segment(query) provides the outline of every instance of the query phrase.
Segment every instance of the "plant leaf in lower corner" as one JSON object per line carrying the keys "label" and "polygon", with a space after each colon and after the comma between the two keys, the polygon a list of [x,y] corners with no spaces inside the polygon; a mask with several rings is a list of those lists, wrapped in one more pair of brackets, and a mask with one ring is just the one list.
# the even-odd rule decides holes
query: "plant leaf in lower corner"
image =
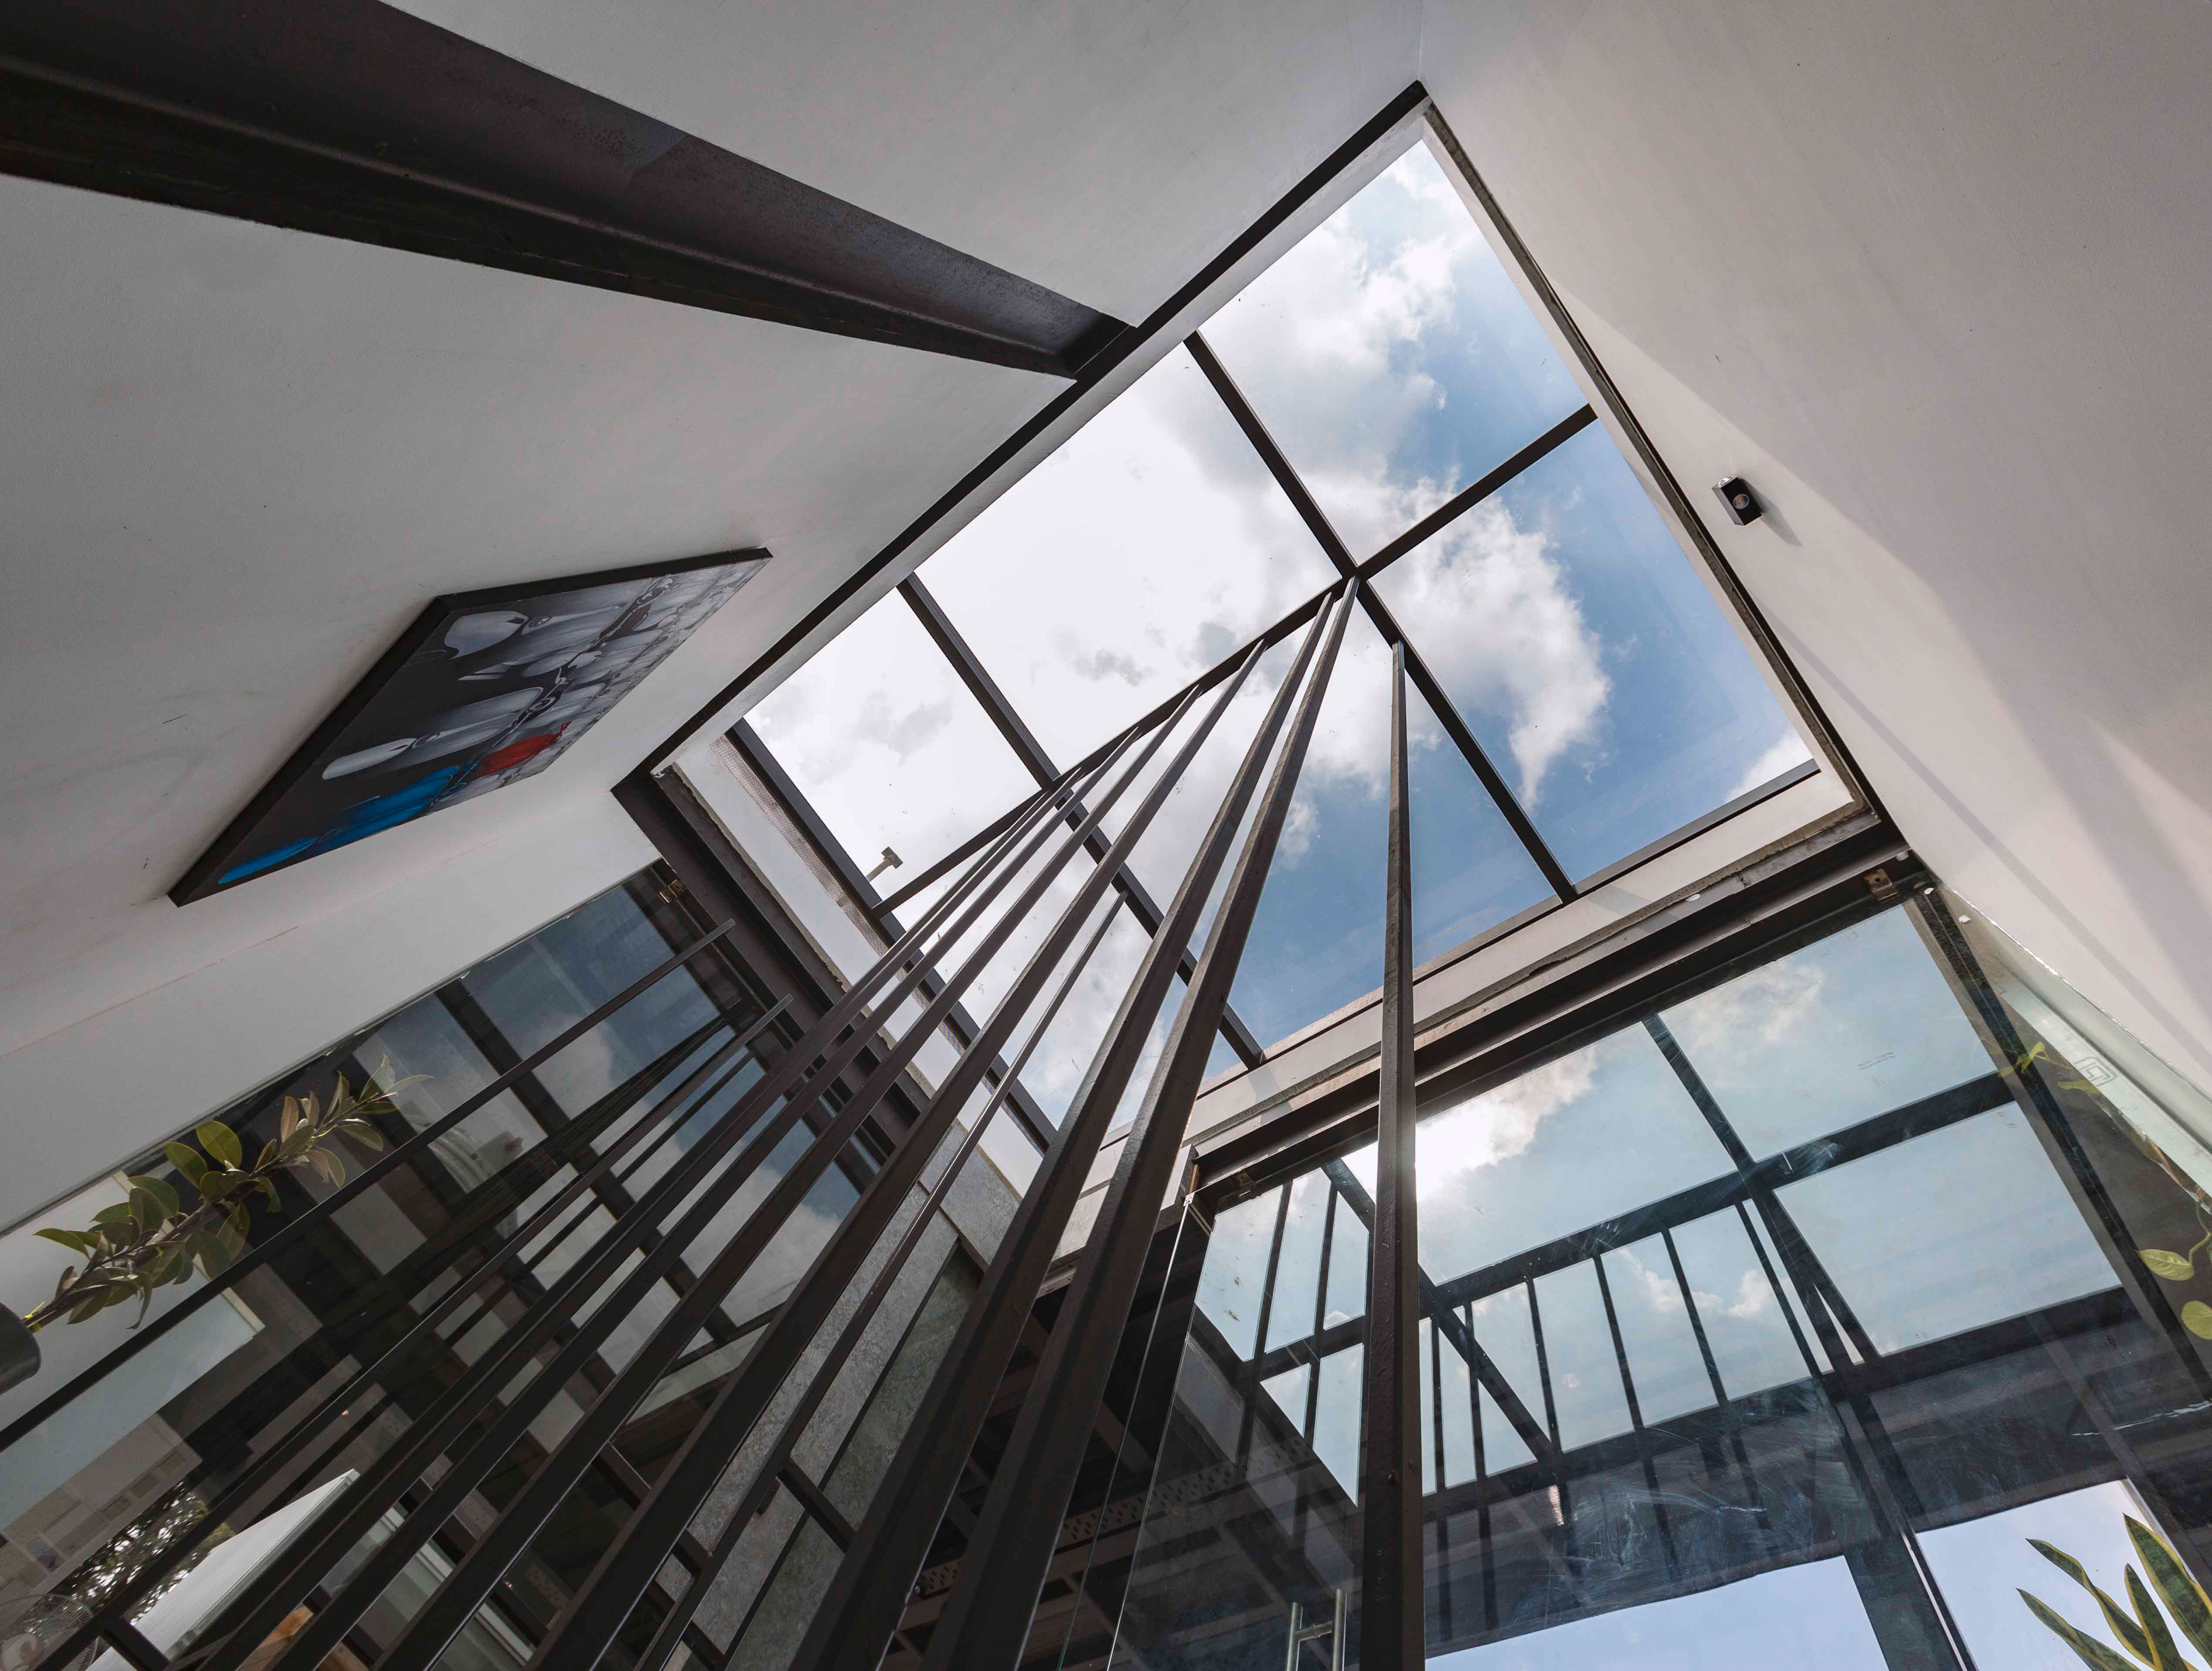
{"label": "plant leaf in lower corner", "polygon": [[2125,1568],[2125,1583],[2130,1601],[2148,1642],[2150,1661],[2154,1671],[2186,1671],[2186,1666],[2163,1615],[2132,1565]]}
{"label": "plant leaf in lower corner", "polygon": [[2147,1526],[2131,1516],[2124,1518],[2131,1543],[2144,1563],[2148,1577],[2185,1636],[2203,1654],[2212,1657],[2212,1601],[2184,1568],[2172,1548]]}
{"label": "plant leaf in lower corner", "polygon": [[2062,1639],[2092,1671],[2137,1671],[2134,1664],[2123,1654],[2075,1627],[2036,1596],[2022,1589],[2017,1592],[2038,1619]]}
{"label": "plant leaf in lower corner", "polygon": [[2201,1301],[2193,1300],[2185,1303],[2181,1309],[2180,1317],[2185,1327],[2191,1333],[2201,1338],[2212,1340],[2212,1307]]}

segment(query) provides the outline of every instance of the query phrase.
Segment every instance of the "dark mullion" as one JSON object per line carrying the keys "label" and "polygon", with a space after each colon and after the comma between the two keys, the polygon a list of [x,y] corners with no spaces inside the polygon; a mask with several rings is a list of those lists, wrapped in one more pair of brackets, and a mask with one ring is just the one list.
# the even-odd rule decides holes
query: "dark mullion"
{"label": "dark mullion", "polygon": [[[501,1027],[462,981],[438,989],[438,1000],[495,1072],[507,1072],[522,1060]],[[571,1123],[571,1117],[532,1071],[517,1073],[508,1090],[550,1139],[556,1138]],[[595,1176],[591,1188],[603,1207],[618,1221],[636,1205],[627,1187],[612,1173]],[[668,1284],[679,1297],[696,1279],[687,1261],[679,1257],[669,1272]],[[736,1337],[731,1320],[717,1309],[707,1321],[706,1330],[720,1344]],[[648,1254],[659,1242],[656,1233],[641,1245]]]}
{"label": "dark mullion", "polygon": [[1033,733],[916,573],[900,582],[898,591],[929,635],[1012,749],[1042,787],[1056,781],[1060,774]]}
{"label": "dark mullion", "polygon": [[[984,666],[969,642],[915,574],[901,582],[898,590],[927,634],[1039,787],[1048,788],[1060,781],[1062,775],[1013,704]],[[1112,880],[1135,921],[1148,938],[1158,932],[1164,913],[1132,868],[1123,865]],[[1249,1030],[1232,1010],[1225,1009],[1222,1033],[1248,1067],[1260,1066],[1265,1055]],[[1111,838],[1103,826],[1087,845],[1094,861],[1103,858]],[[1179,972],[1187,982],[1196,967],[1193,955],[1184,947],[1180,954]],[[1072,820],[1080,817],[1081,806],[1072,803],[1066,815]]]}
{"label": "dark mullion", "polygon": [[1405,531],[1358,565],[1361,577],[1369,579],[1423,544],[1462,514],[1492,495],[1597,419],[1594,408],[1585,404]]}
{"label": "dark mullion", "polygon": [[[1358,596],[1368,616],[1391,648],[1404,650],[1405,669],[1559,900],[1570,902],[1578,896],[1574,885],[1453,704],[1371,586],[1362,586]],[[1358,563],[1267,428],[1200,333],[1193,332],[1185,345],[1340,575],[1365,574],[1373,571]],[[1516,471],[1556,446],[1548,434],[1508,462]],[[1584,407],[1583,422],[1594,416]]]}
{"label": "dark mullion", "polygon": [[[1601,1252],[1593,1261],[1620,1379],[1634,1431],[1640,1434],[1646,1430],[1606,1267],[1606,1255]],[[1640,1459],[1647,1490],[1671,1570],[1677,1570],[1677,1553],[1651,1450],[1644,1447]]]}
{"label": "dark mullion", "polygon": [[[1871,1338],[1769,1185],[1756,1192],[1759,1210],[1784,1257],[1802,1263],[1815,1291],[1866,1362],[1878,1355]],[[1644,1024],[1680,1082],[1730,1157],[1741,1176],[1748,1180],[1755,1169],[1750,1152],[1662,1018],[1655,1013],[1646,1018]],[[1824,1339],[1822,1343],[1838,1368],[1849,1360],[1837,1352],[1837,1343]],[[1815,1315],[1813,1320],[1818,1330],[1822,1319]]]}
{"label": "dark mullion", "polygon": [[1387,643],[1404,652],[1407,675],[1487,792],[1555,895],[1563,902],[1579,897],[1579,891],[1471,731],[1460,711],[1374,589],[1363,588],[1362,598],[1372,622]]}
{"label": "dark mullion", "polygon": [[1419,1543],[1422,1496],[1419,1323],[1421,1314],[1415,1169],[1416,1129],[1410,795],[1403,650],[1393,665],[1388,852],[1383,909],[1384,947],[1369,1330],[1364,1370],[1361,1577],[1363,1663],[1384,1668],[1418,1665],[1424,1646],[1423,1570]]}

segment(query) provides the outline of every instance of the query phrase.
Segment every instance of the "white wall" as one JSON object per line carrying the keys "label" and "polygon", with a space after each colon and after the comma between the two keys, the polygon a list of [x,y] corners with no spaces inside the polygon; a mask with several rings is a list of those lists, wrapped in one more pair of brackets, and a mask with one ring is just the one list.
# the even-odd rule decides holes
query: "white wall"
{"label": "white wall", "polygon": [[1761,524],[1715,531],[1907,836],[1961,891],[2177,1066],[2212,1082],[2212,570],[2203,555],[2212,511],[2206,389],[2212,385],[2212,135],[2202,100],[2212,76],[2212,12],[2193,0],[2024,5],[1698,0],[1659,9],[1613,0],[1429,6],[1424,18],[1423,77],[1689,490],[1741,471],[1774,507]]}

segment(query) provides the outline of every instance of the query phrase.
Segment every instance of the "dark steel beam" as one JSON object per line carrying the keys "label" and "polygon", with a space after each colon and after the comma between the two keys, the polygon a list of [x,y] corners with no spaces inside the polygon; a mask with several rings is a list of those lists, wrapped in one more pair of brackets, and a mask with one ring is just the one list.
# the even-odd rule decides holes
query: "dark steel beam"
{"label": "dark steel beam", "polygon": [[[807,795],[791,780],[768,745],[744,720],[733,723],[726,736],[813,852],[888,944],[903,933],[839,838],[824,823]],[[1042,1151],[1050,1142],[1050,1123],[1024,1086],[1015,1085],[1010,1099],[1012,1115],[1032,1143]],[[947,1017],[946,1029],[958,1048],[963,1048],[975,1037],[979,1025],[963,1005],[955,1003]],[[941,980],[933,967],[925,969],[920,988],[927,997],[935,997]],[[1057,775],[1040,783],[1039,794],[1049,798],[1066,785],[1068,778]],[[1008,1072],[1003,1061],[993,1060],[986,1073],[995,1086]],[[1033,811],[1039,796],[1033,795],[1015,811]]]}
{"label": "dark steel beam", "polygon": [[1127,326],[1044,288],[377,0],[57,0],[7,10],[0,31],[0,169],[32,178],[851,337],[1071,378]]}
{"label": "dark steel beam", "polygon": [[1410,1670],[1424,1660],[1424,1571],[1419,1542],[1422,1491],[1419,1322],[1421,1314],[1418,1244],[1411,838],[1404,655],[1400,648],[1393,660],[1388,852],[1383,916],[1384,944],[1374,1214],[1360,1456],[1362,1665]]}
{"label": "dark steel beam", "polygon": [[[1218,1021],[1263,890],[1352,605],[1349,594],[1329,614],[1325,640],[1298,698],[1297,708],[1158,1066],[1127,1137],[1050,1335],[1036,1382],[999,1463],[957,1588],[929,1644],[924,1671],[1015,1671],[1026,1643],[1029,1622],[1115,1358],[1107,1343],[1118,1340],[1129,1312]],[[855,1657],[836,1671],[863,1671],[873,1662]]]}
{"label": "dark steel beam", "polygon": [[[1468,1363],[1474,1382],[1489,1393],[1532,1453],[1540,1457],[1552,1449],[1550,1436],[1538,1423],[1475,1337],[1456,1308],[1466,1300],[1449,1296],[1415,1261],[1415,1272],[1422,1314],[1429,1316],[1441,1336]],[[1324,1163],[1325,1169],[1347,1206],[1370,1232],[1371,1249],[1376,1217],[1376,1205],[1355,1176],[1340,1159]],[[1325,1334],[1317,1314],[1313,1340],[1319,1340]],[[1262,1380],[1277,1372],[1271,1364],[1261,1373]]]}

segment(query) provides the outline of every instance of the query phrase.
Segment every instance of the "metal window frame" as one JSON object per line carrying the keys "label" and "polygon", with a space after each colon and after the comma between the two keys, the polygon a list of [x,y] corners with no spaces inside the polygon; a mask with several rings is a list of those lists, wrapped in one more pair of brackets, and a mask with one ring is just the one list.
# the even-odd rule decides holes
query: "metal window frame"
{"label": "metal window frame", "polygon": [[[1419,653],[1373,587],[1362,588],[1362,606],[1388,646],[1405,650],[1407,674],[1549,888],[1553,897],[1443,955],[1455,959],[1625,875],[1825,769],[1836,773],[1851,807],[1881,812],[1844,744],[1826,723],[1786,653],[1529,252],[1425,91],[1415,82],[1116,348],[1114,362],[1152,350],[1179,317],[1309,202],[1326,192],[1395,130],[1425,133],[1443,165],[1461,174],[1486,233],[1494,233],[1534,307],[1594,394],[1592,398],[1363,560],[1357,561],[1198,328],[1181,338],[1228,413],[1339,574],[1371,580],[1594,423],[1606,422],[1688,561],[1708,572],[1753,656],[1769,664],[1784,706],[1814,743],[1815,757],[1579,879],[1568,875]],[[1026,721],[914,572],[896,587],[1017,757],[1042,783],[1051,775],[1050,761]],[[1086,395],[1082,380],[1036,419],[865,567],[857,580],[878,574],[1000,473]],[[721,707],[769,674],[784,653],[831,618],[848,593],[826,602],[722,694]],[[1231,1013],[1224,1034],[1249,1069],[1301,1036],[1261,1043]],[[886,908],[848,858],[830,866],[866,915]],[[1304,622],[1316,597],[1255,638],[1271,642]],[[1147,909],[1139,886],[1126,892],[1140,927],[1150,933],[1158,911]],[[893,902],[927,885],[927,873],[900,890]],[[780,797],[804,803],[803,793],[786,781]]]}

